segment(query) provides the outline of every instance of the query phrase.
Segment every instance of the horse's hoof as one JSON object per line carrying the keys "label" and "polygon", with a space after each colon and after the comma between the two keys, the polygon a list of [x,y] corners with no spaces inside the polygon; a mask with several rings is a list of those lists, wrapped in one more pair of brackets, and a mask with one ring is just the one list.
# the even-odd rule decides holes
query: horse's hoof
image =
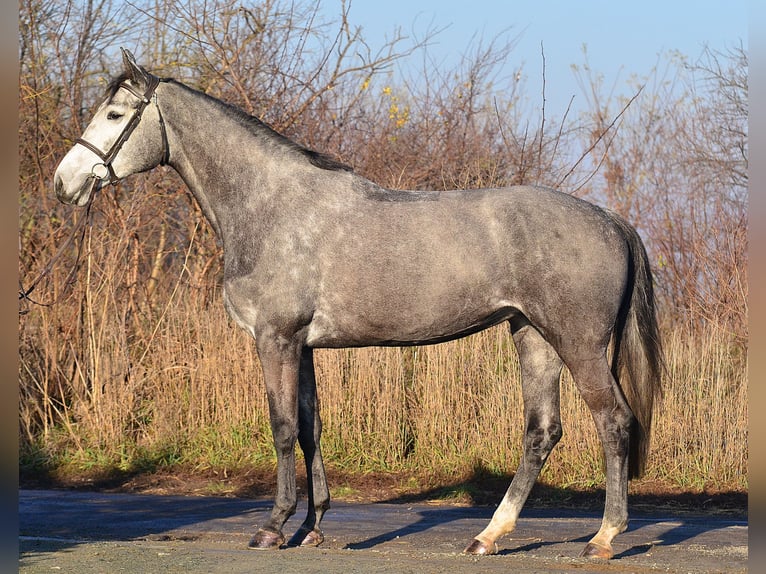
{"label": "horse's hoof", "polygon": [[307,528],[301,527],[291,538],[287,545],[291,547],[318,547],[324,540],[323,532],[317,528],[310,530]]}
{"label": "horse's hoof", "polygon": [[592,559],[599,559],[608,560],[614,556],[611,546],[604,546],[590,542],[589,542],[579,556],[582,557]]}
{"label": "horse's hoof", "polygon": [[250,549],[265,550],[279,549],[284,544],[285,539],[281,532],[276,532],[264,529],[259,529],[250,542],[248,546]]}
{"label": "horse's hoof", "polygon": [[493,543],[489,545],[482,541],[475,538],[473,541],[464,551],[465,554],[480,556],[481,555],[492,555],[498,552],[497,544]]}

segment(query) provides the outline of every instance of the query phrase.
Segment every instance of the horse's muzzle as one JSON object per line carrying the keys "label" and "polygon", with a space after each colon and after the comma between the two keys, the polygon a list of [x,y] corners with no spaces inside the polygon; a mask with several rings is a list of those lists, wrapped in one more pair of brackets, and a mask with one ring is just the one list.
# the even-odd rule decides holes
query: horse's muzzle
{"label": "horse's muzzle", "polygon": [[91,196],[97,189],[101,187],[102,181],[94,177],[87,177],[80,186],[72,192],[64,183],[60,175],[54,176],[54,189],[57,199],[61,202],[67,204],[74,204],[78,206],[83,206],[87,204]]}

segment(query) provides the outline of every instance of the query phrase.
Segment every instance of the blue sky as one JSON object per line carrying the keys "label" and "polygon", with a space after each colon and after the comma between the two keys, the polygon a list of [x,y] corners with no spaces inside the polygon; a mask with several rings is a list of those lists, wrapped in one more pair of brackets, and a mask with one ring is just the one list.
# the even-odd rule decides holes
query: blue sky
{"label": "blue sky", "polygon": [[[584,64],[582,45],[587,45],[590,68],[603,76],[605,86],[617,86],[618,93],[626,92],[625,83],[632,75],[644,77],[657,65],[659,54],[675,50],[693,59],[699,56],[705,44],[717,50],[748,42],[748,0],[643,0],[639,1],[603,0],[546,0],[524,1],[502,0],[351,0],[350,24],[363,27],[364,37],[372,47],[380,46],[400,26],[403,33],[422,35],[430,28],[446,28],[429,48],[429,53],[447,65],[458,62],[474,35],[490,39],[511,26],[510,36],[520,35],[517,46],[510,57],[508,74],[523,65],[527,96],[537,98],[541,87],[541,41],[545,49],[547,105],[554,115],[562,113],[572,95],[583,104],[584,99],[571,68],[571,64]],[[329,16],[338,13],[338,3],[326,2],[322,6]],[[422,63],[416,58],[411,64],[416,67]]]}

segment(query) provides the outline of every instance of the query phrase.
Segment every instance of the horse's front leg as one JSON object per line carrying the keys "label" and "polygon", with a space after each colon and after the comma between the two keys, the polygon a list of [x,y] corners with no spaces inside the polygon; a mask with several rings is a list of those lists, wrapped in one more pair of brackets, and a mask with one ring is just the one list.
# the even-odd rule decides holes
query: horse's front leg
{"label": "horse's front leg", "polygon": [[312,349],[304,348],[301,356],[299,380],[299,428],[298,441],[303,451],[307,470],[308,502],[308,511],[306,519],[300,528],[289,541],[288,546],[317,546],[323,542],[324,537],[319,525],[324,514],[330,505],[330,498],[320,446],[321,426]]}
{"label": "horse's front leg", "polygon": [[270,421],[277,460],[277,489],[274,506],[270,518],[256,533],[248,546],[252,549],[278,549],[286,542],[282,530],[283,526],[289,517],[295,513],[297,502],[295,456],[295,446],[298,434],[298,386],[301,345],[278,340],[264,340],[266,337],[257,339],[258,352],[263,372],[269,406]]}

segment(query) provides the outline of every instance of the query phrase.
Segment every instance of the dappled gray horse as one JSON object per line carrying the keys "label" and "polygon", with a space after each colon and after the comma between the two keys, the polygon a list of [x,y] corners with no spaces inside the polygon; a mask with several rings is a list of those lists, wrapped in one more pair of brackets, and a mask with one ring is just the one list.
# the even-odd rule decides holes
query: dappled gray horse
{"label": "dappled gray horse", "polygon": [[307,517],[288,545],[316,546],[324,540],[319,524],[330,502],[320,446],[321,425],[317,403],[313,355],[314,348],[430,344],[458,338],[507,321],[521,364],[525,425],[522,461],[507,492],[487,527],[465,549],[473,555],[497,552],[496,540],[513,530],[520,511],[548,455],[562,435],[559,407],[560,374],[565,364],[592,413],[606,460],[606,500],[602,526],[582,552],[585,557],[612,558],[612,539],[627,528],[627,483],[644,469],[654,400],[659,391],[661,360],[650,269],[644,248],[635,230],[616,214],[557,191],[529,186],[465,191],[395,191],[384,189],[325,156],[296,145],[254,117],[171,79],[159,79],[138,66],[130,53],[123,50],[124,72],[112,82],[84,135],[60,162],[55,174],[55,192],[61,201],[85,206],[97,187],[167,163],[186,182],[224,246],[224,305],[233,319],[254,337],[263,372],[278,465],[276,502],[268,522],[253,535],[252,548],[280,548],[285,542],[282,526],[297,509],[295,443],[301,444],[307,466],[309,507]]}

